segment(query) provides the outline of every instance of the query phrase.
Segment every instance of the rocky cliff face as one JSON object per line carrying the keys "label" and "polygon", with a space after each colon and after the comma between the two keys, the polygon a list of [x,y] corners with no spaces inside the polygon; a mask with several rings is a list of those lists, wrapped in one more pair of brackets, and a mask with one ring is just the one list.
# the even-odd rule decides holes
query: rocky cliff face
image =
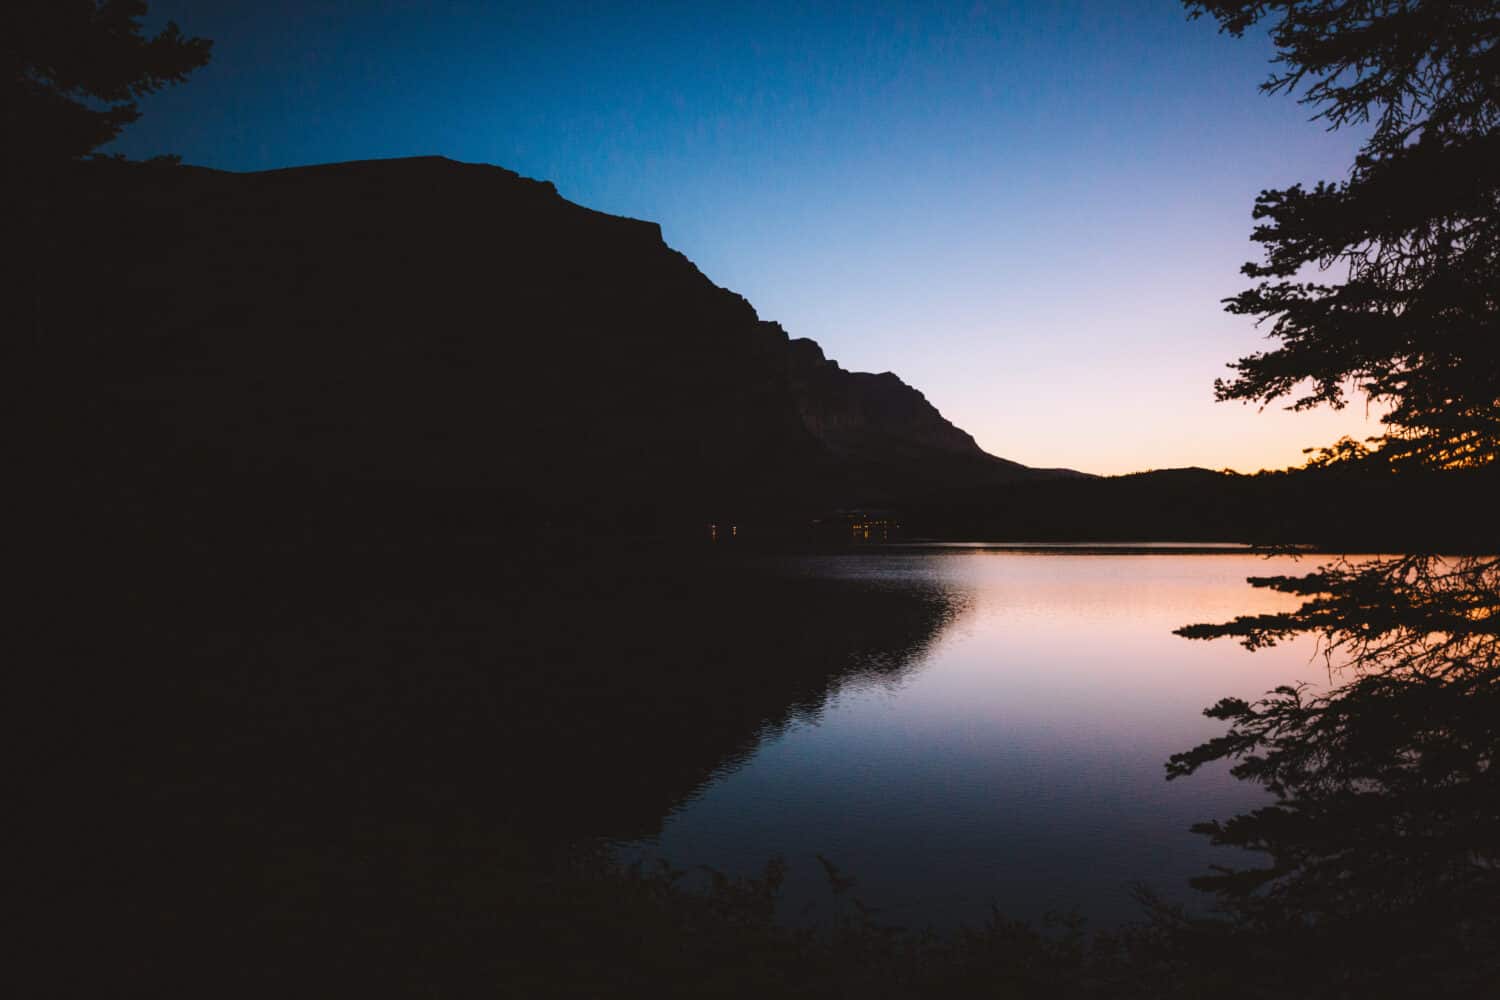
{"label": "rocky cliff face", "polygon": [[[381,521],[425,520],[439,533],[460,508],[481,512],[508,498],[587,509],[807,508],[874,495],[889,497],[927,481],[964,482],[1033,476],[1032,470],[987,455],[896,376],[846,373],[808,340],[793,340],[663,242],[658,225],[594,212],[560,198],[553,186],[495,168],[422,157],[241,174],[204,170],[86,165],[58,230],[64,251],[53,270],[53,350],[87,362],[75,370],[77,438],[104,490],[122,482],[159,492],[254,501],[257,512],[307,508],[315,495],[352,510],[374,495],[407,497]],[[70,291],[85,274],[90,296]]]}
{"label": "rocky cliff face", "polygon": [[893,461],[945,456],[982,460],[993,457],[982,451],[970,435],[951,424],[915,389],[890,372],[875,374],[847,372],[833,360],[826,359],[820,347],[811,339],[799,338],[788,342],[789,375],[797,408],[804,425],[837,459],[848,461]]}

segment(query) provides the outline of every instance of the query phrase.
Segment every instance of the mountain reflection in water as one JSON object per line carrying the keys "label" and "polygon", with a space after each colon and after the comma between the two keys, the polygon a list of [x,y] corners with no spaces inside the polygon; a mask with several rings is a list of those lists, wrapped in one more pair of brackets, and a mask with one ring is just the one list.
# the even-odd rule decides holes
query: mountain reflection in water
{"label": "mountain reflection in water", "polygon": [[661,819],[715,774],[743,759],[765,736],[812,717],[849,676],[905,670],[960,609],[960,596],[937,582],[896,587],[745,565],[717,553],[665,558],[636,554],[527,560],[484,551],[426,559],[388,554],[286,565],[273,557],[233,564],[184,558],[170,565],[155,553],[113,563],[88,581],[88,620],[46,624],[50,665],[39,674],[72,709],[64,732],[50,732],[34,773],[47,807],[36,811],[48,856],[68,859],[47,878],[48,911],[69,913],[67,932],[101,942],[100,960],[127,970],[214,974],[257,954],[255,975],[276,979],[277,965],[360,963],[361,974],[378,980],[381,949],[423,947],[473,973],[509,920],[527,921],[525,906],[512,905],[517,873],[542,872],[567,846],[597,838],[641,838],[658,832]]}

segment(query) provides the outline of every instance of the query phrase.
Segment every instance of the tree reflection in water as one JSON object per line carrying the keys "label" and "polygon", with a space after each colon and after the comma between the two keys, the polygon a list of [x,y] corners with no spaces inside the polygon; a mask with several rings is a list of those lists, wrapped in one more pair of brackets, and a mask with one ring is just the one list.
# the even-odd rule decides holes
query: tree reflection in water
{"label": "tree reflection in water", "polygon": [[1180,633],[1192,638],[1235,637],[1253,649],[1304,631],[1319,634],[1336,685],[1324,695],[1282,686],[1257,703],[1227,697],[1206,712],[1231,724],[1228,733],[1170,760],[1168,777],[1186,776],[1208,761],[1230,758],[1235,776],[1262,783],[1278,797],[1274,805],[1195,828],[1219,843],[1265,852],[1265,865],[1208,874],[1194,884],[1217,895],[1235,926],[1301,972],[1385,988],[1421,981],[1431,989],[1462,993],[1500,980],[1500,778],[1494,766],[1500,735],[1500,558],[1409,556],[1331,565],[1309,576],[1258,578],[1252,583],[1305,598],[1298,612],[1186,627]]}

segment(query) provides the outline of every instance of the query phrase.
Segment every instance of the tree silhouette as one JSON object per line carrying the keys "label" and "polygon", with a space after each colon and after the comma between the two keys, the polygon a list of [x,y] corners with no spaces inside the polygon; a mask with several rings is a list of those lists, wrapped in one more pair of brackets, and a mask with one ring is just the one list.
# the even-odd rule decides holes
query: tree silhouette
{"label": "tree silhouette", "polygon": [[143,36],[140,23],[148,8],[144,0],[22,0],[11,8],[6,42],[1,43],[8,86],[6,131],[13,159],[42,166],[85,156],[115,138],[125,126],[139,119],[136,99],[182,80],[208,62],[212,42],[184,36],[174,22],[154,36]]}
{"label": "tree silhouette", "polygon": [[[1277,798],[1271,807],[1195,828],[1219,843],[1258,850],[1269,857],[1264,867],[1220,870],[1195,882],[1218,895],[1239,930],[1263,937],[1279,961],[1259,964],[1255,976],[1294,967],[1301,986],[1314,992],[1362,983],[1385,992],[1421,981],[1426,992],[1467,994],[1500,979],[1500,773],[1500,558],[1412,553],[1398,557],[1337,561],[1305,576],[1256,577],[1251,584],[1304,598],[1298,611],[1180,629],[1187,638],[1234,637],[1253,650],[1305,632],[1318,636],[1330,670],[1330,690],[1281,687],[1256,704],[1228,697],[1205,713],[1231,723],[1227,733],[1169,761],[1168,778],[1189,774],[1210,761],[1234,760],[1233,774],[1265,785]],[[1298,93],[1332,129],[1358,125],[1371,130],[1346,180],[1261,193],[1254,212],[1264,259],[1243,268],[1258,284],[1226,302],[1229,311],[1267,321],[1277,347],[1236,361],[1234,378],[1216,383],[1219,398],[1341,407],[1352,394],[1386,404],[1385,433],[1365,446],[1348,440],[1325,450],[1313,463],[1375,466],[1399,477],[1416,467],[1496,469],[1500,446],[1500,9],[1491,2],[1300,0],[1270,3],[1187,0],[1193,17],[1209,15],[1236,36],[1266,19],[1279,52],[1265,91]],[[1334,274],[1326,281],[1306,278],[1313,269]]]}
{"label": "tree silhouette", "polygon": [[187,36],[171,21],[156,36],[143,35],[141,21],[148,9],[144,0],[20,0],[10,6],[0,52],[4,64],[6,156],[0,162],[0,180],[12,209],[13,241],[27,248],[27,267],[12,270],[0,282],[11,302],[27,302],[31,332],[21,348],[9,341],[7,348],[22,353],[7,360],[24,366],[41,363],[34,355],[47,338],[46,300],[65,267],[55,260],[60,246],[69,242],[68,221],[57,210],[76,190],[69,166],[116,138],[123,128],[139,118],[138,98],[179,82],[208,62],[212,42]]}
{"label": "tree silhouette", "polygon": [[[1344,404],[1352,385],[1369,399],[1389,403],[1382,453],[1387,460],[1414,458],[1443,467],[1491,462],[1500,448],[1500,282],[1496,282],[1500,244],[1500,47],[1500,14],[1493,2],[1428,2],[1352,0],[1296,0],[1289,2],[1188,2],[1195,16],[1211,14],[1236,35],[1264,16],[1273,17],[1278,69],[1262,87],[1270,93],[1298,91],[1332,129],[1358,124],[1372,129],[1346,180],[1263,192],[1256,201],[1253,240],[1265,246],[1265,260],[1243,268],[1260,283],[1229,300],[1228,311],[1270,321],[1277,348],[1238,360],[1234,378],[1216,383],[1219,398],[1268,402],[1293,396],[1293,408]],[[1336,284],[1305,279],[1307,268],[1344,271]]]}

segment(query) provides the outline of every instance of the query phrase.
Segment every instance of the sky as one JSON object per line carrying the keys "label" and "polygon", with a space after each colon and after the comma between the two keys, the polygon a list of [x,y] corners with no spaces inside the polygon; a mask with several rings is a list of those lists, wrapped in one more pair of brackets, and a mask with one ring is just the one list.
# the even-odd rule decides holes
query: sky
{"label": "sky", "polygon": [[992,453],[1030,465],[1112,474],[1191,465],[1249,471],[1300,464],[1303,448],[1379,433],[1378,421],[1358,401],[1340,413],[1214,402],[1213,382],[1232,360],[1269,346],[1251,319],[1223,314],[1221,300],[1244,287],[1253,200],[1259,190],[1346,176],[1360,136],[1328,132],[1305,105],[1257,91],[1275,53],[1263,33],[1234,40],[1206,20],[1190,21],[1177,0],[859,3],[764,0],[749,4],[302,0],[153,0],[147,29],[174,19],[186,33],[214,39],[213,61],[184,84],[143,100],[144,117],[107,151],[139,157],[174,152],[190,163],[236,171],[414,154],[493,164],[553,182],[564,197],[597,210],[660,222],[666,241],[795,337],[811,337],[848,370],[895,372]]}

